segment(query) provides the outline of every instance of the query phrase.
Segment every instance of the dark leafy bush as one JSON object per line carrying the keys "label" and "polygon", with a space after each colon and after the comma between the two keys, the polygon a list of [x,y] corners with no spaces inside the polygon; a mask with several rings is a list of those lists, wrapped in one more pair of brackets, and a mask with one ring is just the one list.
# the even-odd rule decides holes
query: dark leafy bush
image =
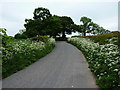
{"label": "dark leafy bush", "polygon": [[15,35],[15,39],[27,39],[28,38],[27,35],[23,34],[25,33],[21,34],[19,33]]}
{"label": "dark leafy bush", "polygon": [[56,39],[54,40],[59,41],[67,41],[67,38],[60,37],[56,37]]}
{"label": "dark leafy bush", "polygon": [[33,37],[32,40],[38,41],[47,42],[49,38],[48,36],[36,36],[38,37]]}

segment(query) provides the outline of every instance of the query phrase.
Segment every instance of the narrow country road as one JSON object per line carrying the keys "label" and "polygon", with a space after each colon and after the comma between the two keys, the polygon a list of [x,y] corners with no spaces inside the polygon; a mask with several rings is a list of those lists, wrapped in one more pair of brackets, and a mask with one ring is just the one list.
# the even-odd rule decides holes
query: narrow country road
{"label": "narrow country road", "polygon": [[36,62],[23,70],[20,71],[14,74],[9,77],[4,79],[2,83],[4,89],[5,88],[97,88],[97,86],[93,77],[93,76],[88,67],[88,65],[83,55],[77,48],[72,45],[69,44],[65,42],[57,42],[55,49],[49,54]]}

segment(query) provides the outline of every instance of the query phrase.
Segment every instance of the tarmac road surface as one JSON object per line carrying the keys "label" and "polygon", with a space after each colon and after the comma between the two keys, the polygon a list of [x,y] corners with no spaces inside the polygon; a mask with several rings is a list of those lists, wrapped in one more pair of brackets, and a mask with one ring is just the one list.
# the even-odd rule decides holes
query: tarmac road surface
{"label": "tarmac road surface", "polygon": [[31,65],[24,69],[12,75],[7,78],[5,78],[2,82],[3,89],[4,88],[98,88],[98,87],[95,82],[95,80],[91,72],[88,67],[86,60],[81,52],[74,46],[65,42],[61,41],[62,42],[57,42],[55,49],[49,54]]}

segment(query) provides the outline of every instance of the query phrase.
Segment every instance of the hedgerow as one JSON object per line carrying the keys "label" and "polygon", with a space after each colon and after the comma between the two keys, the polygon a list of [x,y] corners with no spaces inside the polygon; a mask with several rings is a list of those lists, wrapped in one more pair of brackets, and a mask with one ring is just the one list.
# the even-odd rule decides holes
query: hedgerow
{"label": "hedgerow", "polygon": [[[108,40],[109,39],[114,38],[112,37],[119,38],[120,41],[120,32],[114,32],[112,33],[106,33],[98,35],[86,36],[72,36],[74,37],[87,38],[88,38],[94,41],[95,42],[100,44],[101,45],[105,45],[103,44],[109,43]],[[120,45],[119,41],[118,41],[113,44],[118,45],[120,46]]]}
{"label": "hedgerow", "polygon": [[102,88],[120,88],[120,61],[119,54],[118,45],[113,44],[113,43],[112,39],[110,39],[108,44],[102,45],[101,45],[98,43],[96,43],[89,39],[85,38],[81,38],[73,37],[75,38],[70,38],[69,37],[68,42],[74,45],[81,50],[84,54],[89,64],[89,66],[91,70],[94,74],[95,75],[97,80],[96,80],[98,85]]}
{"label": "hedgerow", "polygon": [[7,77],[16,72],[22,69],[36,61],[39,60],[39,59],[47,54],[52,51],[55,45],[55,40],[52,38],[50,38],[46,41],[48,42],[37,41],[33,41],[30,39],[21,40],[17,40],[11,41],[13,43],[6,43],[6,44],[5,48],[3,45],[2,48],[2,78],[3,78]]}

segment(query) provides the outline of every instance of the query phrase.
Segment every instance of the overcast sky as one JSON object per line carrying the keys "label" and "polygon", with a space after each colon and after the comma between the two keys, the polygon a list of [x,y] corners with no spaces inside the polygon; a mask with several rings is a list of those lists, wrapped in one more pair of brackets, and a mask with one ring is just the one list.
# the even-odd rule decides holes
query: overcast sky
{"label": "overcast sky", "polygon": [[6,28],[7,30],[8,35],[12,35],[13,36],[17,33],[18,33],[20,29],[24,29],[25,18],[29,19],[33,17],[33,12],[35,8],[40,7],[48,8],[50,11],[52,15],[66,16],[70,16],[76,24],[80,24],[80,18],[84,16],[86,16],[92,19],[93,22],[98,24],[106,29],[108,29],[112,31],[117,30],[118,30],[118,1],[120,0],[0,0],[0,28]]}

